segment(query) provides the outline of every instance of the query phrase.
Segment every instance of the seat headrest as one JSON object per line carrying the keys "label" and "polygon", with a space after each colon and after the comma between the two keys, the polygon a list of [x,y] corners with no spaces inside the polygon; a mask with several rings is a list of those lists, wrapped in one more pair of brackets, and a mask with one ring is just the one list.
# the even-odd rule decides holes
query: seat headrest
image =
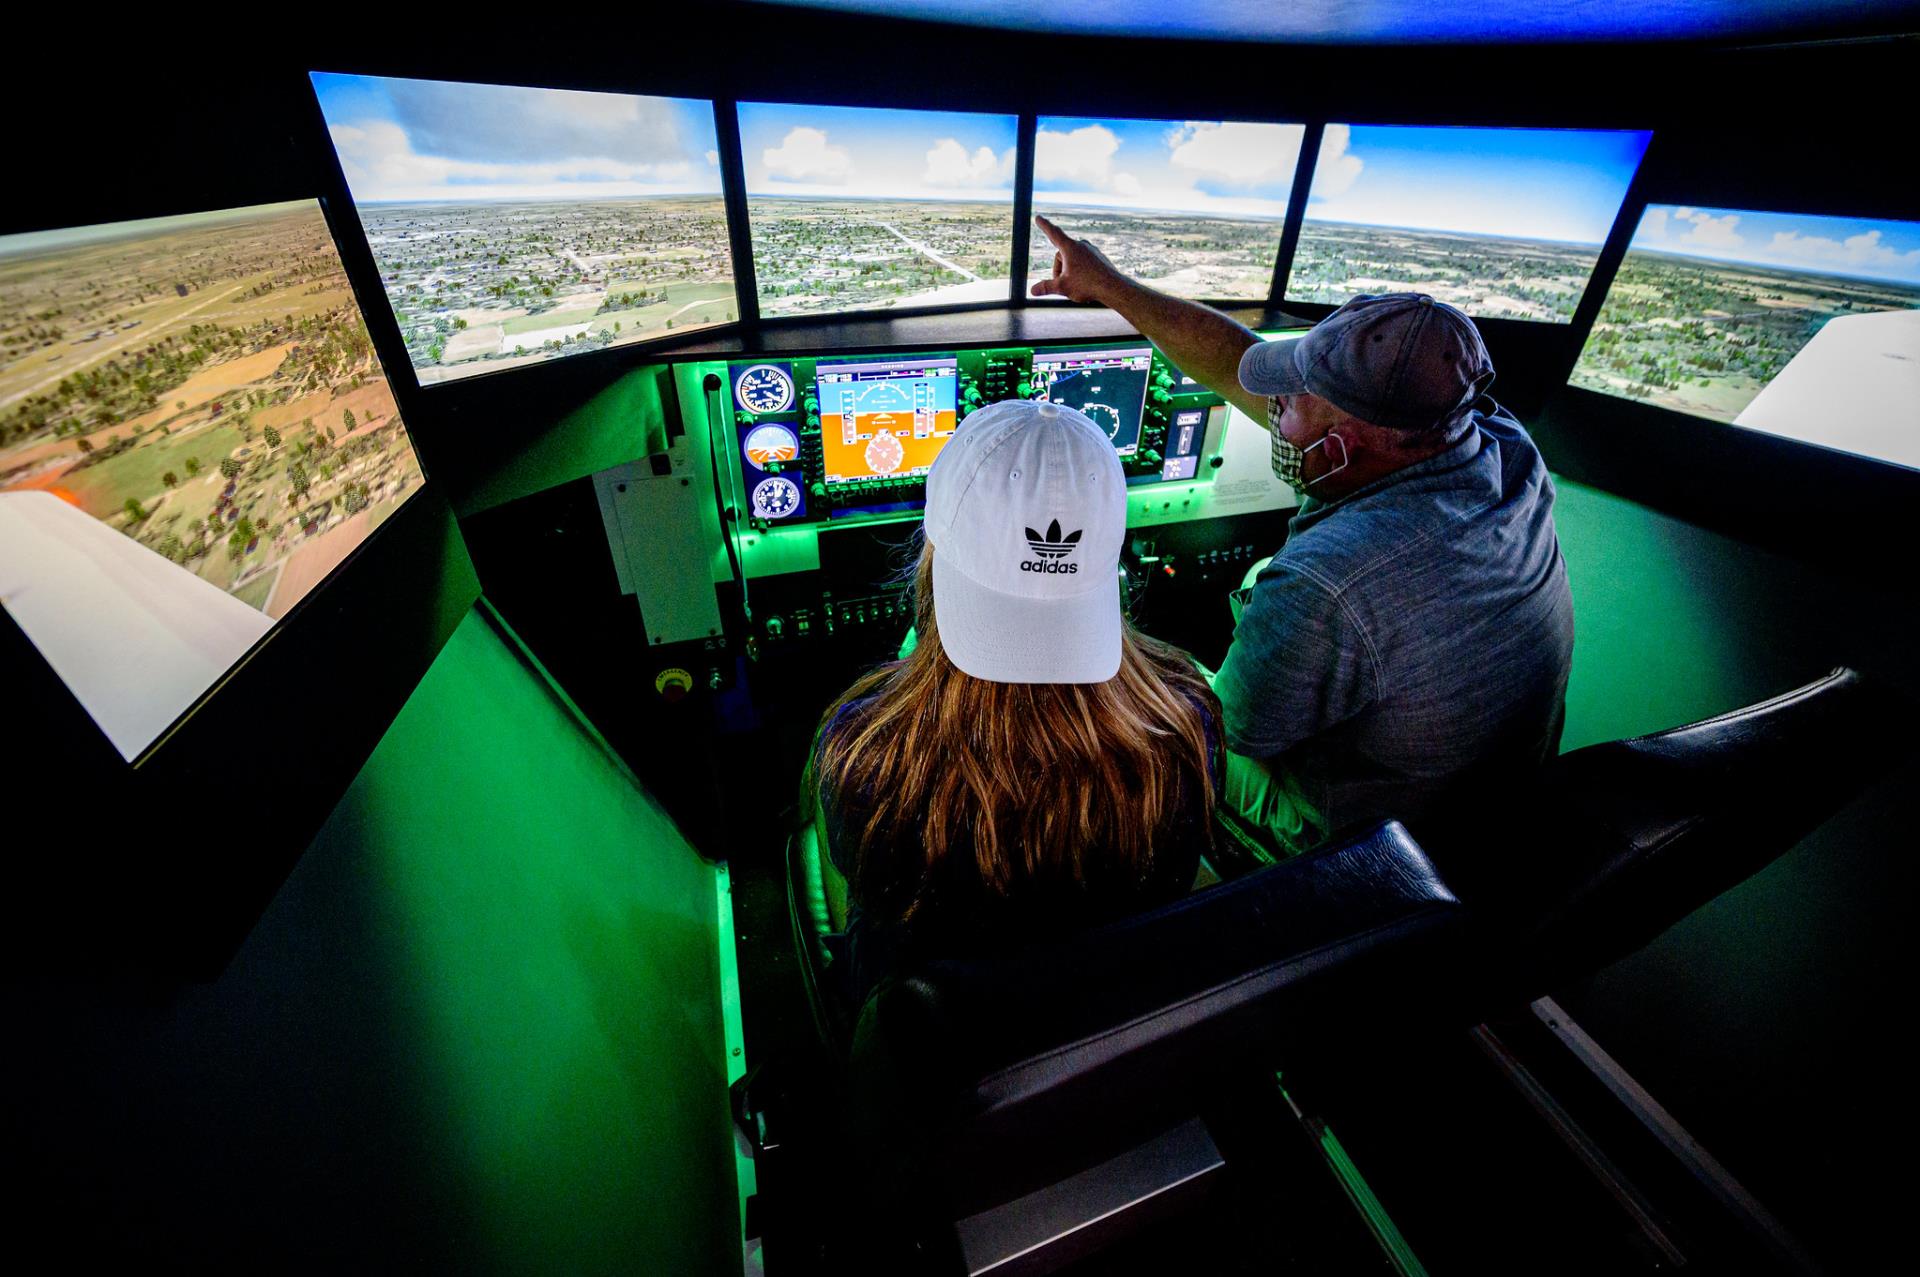
{"label": "seat headrest", "polygon": [[[1351,841],[1203,891],[1152,912],[1011,957],[925,961],[880,987],[864,1008],[852,1042],[854,1070],[919,1115],[937,1108],[984,1163],[1043,1148],[1058,1133],[1098,1124],[1122,1112],[1138,1117],[1164,1109],[1170,1077],[1195,1074],[1192,1062],[1245,1064],[1256,1039],[1274,1038],[1332,1005],[1378,1010],[1384,999],[1367,984],[1385,987],[1417,965],[1413,950],[1437,939],[1459,908],[1456,899],[1402,825],[1390,821]],[[948,1146],[943,1158],[965,1157],[967,1150]],[[1191,1112],[1193,1097],[1174,1095]]]}

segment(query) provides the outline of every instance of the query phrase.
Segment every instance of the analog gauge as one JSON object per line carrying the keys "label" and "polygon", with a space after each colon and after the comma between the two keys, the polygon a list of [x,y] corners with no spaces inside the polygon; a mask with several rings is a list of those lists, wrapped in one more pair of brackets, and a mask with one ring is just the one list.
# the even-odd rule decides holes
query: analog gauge
{"label": "analog gauge", "polygon": [[793,460],[798,455],[798,441],[793,431],[785,426],[776,424],[762,424],[747,433],[744,445],[745,454],[756,467],[764,470],[772,463],[782,463]]}
{"label": "analog gauge", "polygon": [[751,413],[764,414],[783,412],[791,406],[794,396],[794,384],[789,374],[783,369],[774,365],[764,364],[750,367],[740,374],[736,383],[736,397],[740,407]]}
{"label": "analog gauge", "polygon": [[756,515],[768,519],[779,519],[791,516],[799,510],[801,499],[800,489],[792,482],[782,477],[770,477],[759,483],[752,491],[751,503]]}

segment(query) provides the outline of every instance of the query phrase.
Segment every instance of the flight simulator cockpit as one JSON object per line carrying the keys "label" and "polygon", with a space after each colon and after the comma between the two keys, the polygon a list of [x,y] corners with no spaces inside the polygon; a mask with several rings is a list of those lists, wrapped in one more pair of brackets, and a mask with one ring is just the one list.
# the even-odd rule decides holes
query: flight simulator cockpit
{"label": "flight simulator cockpit", "polygon": [[[971,6],[725,4],[716,9],[755,56],[647,65],[639,44],[473,49],[407,41],[250,55],[149,108],[180,145],[98,173],[33,140],[0,229],[0,604],[18,877],[6,940],[22,1008],[8,1146],[37,1172],[12,1222],[114,1260],[191,1255],[215,1270],[297,1251],[296,1267],[802,1273],[1851,1271],[1898,1239],[1899,1191],[1866,1175],[1901,1090],[1878,993],[1900,959],[1899,850],[1912,821],[1915,588],[1901,556],[1920,482],[1920,209],[1858,103],[1764,100],[1730,131],[1727,85],[1901,83],[1915,70],[1910,7],[1778,5],[1517,35],[1505,6],[1448,28],[1401,14],[1356,43],[1202,5],[1191,15],[974,13]],[[830,793],[824,743],[909,668],[955,674],[933,620],[942,468],[1015,413],[1089,440],[1124,532],[1097,585],[1158,669],[1192,712],[1205,841],[1190,888],[1082,926],[938,929],[944,886],[880,929],[882,893],[848,849],[890,795]],[[1095,783],[1060,767],[981,781],[972,740],[1033,734],[1039,721],[972,723],[931,695],[918,711],[858,738],[865,752],[940,738],[905,776],[996,799],[942,829],[935,869],[1007,891]],[[1466,736],[1512,745],[1513,636],[1550,592],[1568,598],[1548,750],[1448,771]],[[1430,437],[1396,433],[1361,412],[1448,376],[1469,388]],[[1528,561],[1529,591],[1434,594],[1468,544],[1483,563]],[[1059,587],[1082,525],[1041,519],[1007,532]],[[1262,750],[1243,699],[1257,643],[1270,701],[1314,722]],[[1325,355],[1350,316],[1396,293],[1426,309]],[[1338,770],[1385,801],[1359,821],[1315,809]],[[61,126],[91,149],[128,132],[105,98]],[[1107,760],[1132,759],[1092,693],[1072,703]],[[1424,755],[1373,748],[1380,722],[1421,725]],[[1179,732],[1137,713],[1124,725],[1168,758]],[[1025,818],[1027,862],[981,849]],[[1358,517],[1419,487],[1418,516]],[[1390,560],[1420,586],[1370,593]],[[1431,91],[1439,50],[1468,67]],[[1622,97],[1620,66],[1662,94]]]}

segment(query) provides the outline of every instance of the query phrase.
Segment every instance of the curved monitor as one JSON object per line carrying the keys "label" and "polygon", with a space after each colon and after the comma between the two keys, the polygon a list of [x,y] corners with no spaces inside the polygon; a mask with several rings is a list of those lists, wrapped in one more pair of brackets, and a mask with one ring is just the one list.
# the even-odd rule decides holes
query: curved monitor
{"label": "curved monitor", "polygon": [[778,316],[997,301],[1009,298],[1016,117],[967,113],[742,102],[738,112],[760,314]]}
{"label": "curved monitor", "polygon": [[[1155,288],[1182,297],[1217,300],[1267,300],[1305,132],[1303,124],[1223,121],[1040,117],[1036,131],[1032,206],[1073,235],[1090,237],[1122,271]],[[1030,247],[1030,283],[1050,275],[1054,249],[1036,230]]]}
{"label": "curved monitor", "polygon": [[509,86],[312,73],[319,104],[416,375],[423,386],[661,337],[736,320],[737,303],[711,101]]}
{"label": "curved monitor", "polygon": [[422,485],[422,473],[318,202],[300,202],[0,237],[0,602],[125,758],[138,757]]}
{"label": "curved monitor", "polygon": [[1441,127],[1329,124],[1325,128],[1286,290],[1286,299],[1337,305],[1356,295],[1411,290],[1429,294],[1473,316],[1570,323],[1652,134],[1638,131]]}
{"label": "curved monitor", "polygon": [[1920,469],[1920,223],[1652,204],[1646,209],[1570,379],[1572,385]]}

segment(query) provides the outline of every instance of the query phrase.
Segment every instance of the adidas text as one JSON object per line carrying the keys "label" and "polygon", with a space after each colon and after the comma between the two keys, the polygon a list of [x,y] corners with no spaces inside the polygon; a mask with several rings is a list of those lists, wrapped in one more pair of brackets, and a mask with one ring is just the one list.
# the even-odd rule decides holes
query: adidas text
{"label": "adidas text", "polygon": [[1037,561],[1029,560],[1021,562],[1020,569],[1025,572],[1053,574],[1077,574],[1078,564],[1043,560]]}

